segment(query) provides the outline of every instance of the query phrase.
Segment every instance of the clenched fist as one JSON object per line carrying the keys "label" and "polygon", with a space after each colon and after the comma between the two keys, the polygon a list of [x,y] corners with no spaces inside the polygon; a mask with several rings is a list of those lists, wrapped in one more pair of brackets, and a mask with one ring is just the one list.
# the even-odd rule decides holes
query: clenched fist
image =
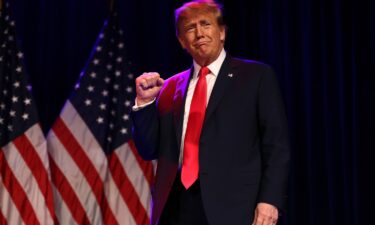
{"label": "clenched fist", "polygon": [[144,73],[140,76],[136,78],[136,95],[137,105],[142,105],[147,103],[153,100],[159,93],[161,89],[164,82],[164,81],[157,72],[151,72],[149,73]]}

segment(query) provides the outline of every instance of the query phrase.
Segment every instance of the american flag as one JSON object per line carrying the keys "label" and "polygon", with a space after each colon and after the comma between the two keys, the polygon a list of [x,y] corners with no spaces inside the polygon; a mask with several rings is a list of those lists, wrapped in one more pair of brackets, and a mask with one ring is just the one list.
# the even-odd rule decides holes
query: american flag
{"label": "american flag", "polygon": [[0,224],[54,224],[53,196],[52,187],[50,180],[48,158],[45,139],[38,121],[35,103],[31,95],[31,88],[27,82],[25,71],[23,64],[23,53],[18,50],[15,34],[15,23],[11,18],[9,14],[9,5],[6,0],[0,8]]}
{"label": "american flag", "polygon": [[72,95],[65,105],[59,117],[53,126],[47,138],[55,200],[55,212],[60,224],[105,224],[144,225],[149,224],[151,207],[150,203],[151,199],[150,187],[153,181],[154,172],[153,163],[141,160],[131,139],[129,114],[134,97],[133,76],[129,71],[129,65],[126,58],[123,35],[116,12],[112,12],[100,33],[87,64],[83,71]]}

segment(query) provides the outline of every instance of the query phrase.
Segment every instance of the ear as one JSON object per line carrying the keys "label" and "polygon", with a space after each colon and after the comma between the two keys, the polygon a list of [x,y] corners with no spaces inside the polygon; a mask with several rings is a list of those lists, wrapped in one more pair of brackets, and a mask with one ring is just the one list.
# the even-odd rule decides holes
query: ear
{"label": "ear", "polygon": [[180,44],[183,49],[186,49],[186,46],[183,39],[179,36],[177,37]]}
{"label": "ear", "polygon": [[220,30],[220,41],[224,43],[226,36],[226,28],[224,27],[223,26]]}

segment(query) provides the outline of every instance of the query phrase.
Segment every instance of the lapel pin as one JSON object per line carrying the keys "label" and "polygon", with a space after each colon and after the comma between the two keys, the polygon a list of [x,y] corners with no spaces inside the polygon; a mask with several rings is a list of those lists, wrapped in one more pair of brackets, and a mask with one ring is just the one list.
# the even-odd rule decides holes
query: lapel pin
{"label": "lapel pin", "polygon": [[232,78],[234,76],[232,75],[234,74],[230,73],[229,72],[228,77]]}

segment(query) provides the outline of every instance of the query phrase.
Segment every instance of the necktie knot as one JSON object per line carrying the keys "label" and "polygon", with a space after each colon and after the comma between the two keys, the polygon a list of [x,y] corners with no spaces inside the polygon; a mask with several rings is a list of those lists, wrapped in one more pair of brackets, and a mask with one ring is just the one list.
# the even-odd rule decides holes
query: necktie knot
{"label": "necktie knot", "polygon": [[211,72],[210,71],[208,68],[209,67],[201,67],[201,68],[198,75],[200,77],[204,77]]}

